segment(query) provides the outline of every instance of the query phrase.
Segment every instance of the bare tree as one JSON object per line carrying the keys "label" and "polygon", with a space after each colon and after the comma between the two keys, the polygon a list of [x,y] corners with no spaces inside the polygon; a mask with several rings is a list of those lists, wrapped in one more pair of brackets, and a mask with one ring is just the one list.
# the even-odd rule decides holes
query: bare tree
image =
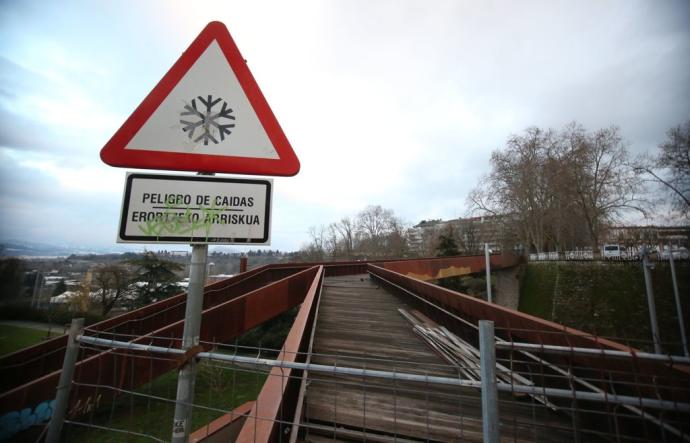
{"label": "bare tree", "polygon": [[360,229],[366,233],[369,237],[376,238],[380,237],[390,229],[390,220],[392,216],[392,211],[381,207],[380,205],[370,205],[358,214],[358,225]]}
{"label": "bare tree", "polygon": [[459,233],[458,238],[459,248],[466,252],[475,252],[480,250],[478,238],[477,225],[473,219],[469,219],[462,222],[459,227]]}
{"label": "bare tree", "polygon": [[436,246],[440,232],[436,227],[432,226],[433,227],[425,228],[422,232],[422,236],[421,255],[427,257],[434,256]]}
{"label": "bare tree", "polygon": [[575,196],[575,203],[587,225],[593,247],[598,247],[604,230],[626,210],[634,210],[646,215],[646,203],[641,195],[642,185],[640,173],[629,167],[630,159],[617,127],[610,127],[588,134],[583,131],[574,131],[565,137],[574,137],[568,144],[569,148],[564,159],[568,167],[561,169],[561,174],[566,174]]}
{"label": "bare tree", "polygon": [[690,119],[683,124],[670,128],[667,132],[667,140],[658,146],[660,151],[654,158],[643,158],[637,163],[636,167],[639,171],[652,176],[654,180],[663,186],[670,194],[673,207],[679,211],[682,215],[687,216],[690,212]]}
{"label": "bare tree", "polygon": [[328,224],[325,234],[325,252],[327,252],[331,259],[335,261],[339,253],[338,231],[335,223]]}
{"label": "bare tree", "polygon": [[540,253],[545,246],[547,234],[546,229],[551,202],[554,196],[544,173],[544,161],[548,157],[547,152],[554,144],[554,135],[552,131],[544,131],[535,127],[527,128],[525,136],[512,135],[509,139],[505,150],[493,151],[491,158],[491,171],[469,195],[470,206],[473,210],[492,215],[511,215],[519,220],[517,227],[521,241],[527,245],[531,245]]}
{"label": "bare tree", "polygon": [[403,221],[392,215],[391,216],[389,228],[389,232],[386,238],[386,255],[393,257],[403,257],[407,256],[409,249],[407,234],[408,228]]}
{"label": "bare tree", "polygon": [[300,254],[302,259],[308,262],[319,262],[324,260],[326,251],[325,252],[326,235],[324,225],[317,226],[319,227],[313,226],[307,231],[311,241],[300,250]]}
{"label": "bare tree", "polygon": [[348,217],[343,217],[339,222],[335,224],[335,229],[339,232],[345,253],[347,259],[352,259],[355,245],[355,223],[352,218]]}
{"label": "bare tree", "polygon": [[393,215],[391,210],[385,209],[378,205],[374,206],[370,205],[358,214],[357,223],[357,228],[363,237],[363,241],[369,254],[376,254],[382,252],[383,240],[384,236],[390,232]]}
{"label": "bare tree", "polygon": [[343,217],[338,223],[332,223],[327,226],[311,227],[308,232],[310,239],[309,243],[303,246],[300,252],[301,258],[306,261],[323,261],[328,257],[331,261],[344,256],[350,260],[357,254],[374,256],[402,257],[408,255],[407,225],[395,216],[392,210],[385,209],[380,206],[369,206],[358,214],[357,218]]}
{"label": "bare tree", "polygon": [[606,228],[628,210],[645,211],[646,203],[641,197],[642,185],[639,173],[627,166],[629,161],[628,154],[617,127],[605,128],[589,134],[582,126],[572,123],[559,132],[529,127],[522,136],[510,136],[505,149],[494,151],[491,158],[491,171],[469,195],[468,200],[472,210],[485,214],[500,216],[504,237],[512,237],[512,230],[523,245],[538,252],[563,248],[563,245],[578,246],[588,243],[597,248]]}

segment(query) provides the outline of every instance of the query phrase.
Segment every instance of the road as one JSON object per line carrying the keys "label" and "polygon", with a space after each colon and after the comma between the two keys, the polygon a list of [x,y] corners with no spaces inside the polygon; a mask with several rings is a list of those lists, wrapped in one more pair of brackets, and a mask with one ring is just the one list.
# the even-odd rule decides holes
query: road
{"label": "road", "polygon": [[0,324],[5,325],[20,327],[28,328],[46,331],[51,330],[53,333],[58,332],[64,332],[65,330],[64,325],[56,324],[52,324],[40,322],[31,321],[15,320],[0,320]]}

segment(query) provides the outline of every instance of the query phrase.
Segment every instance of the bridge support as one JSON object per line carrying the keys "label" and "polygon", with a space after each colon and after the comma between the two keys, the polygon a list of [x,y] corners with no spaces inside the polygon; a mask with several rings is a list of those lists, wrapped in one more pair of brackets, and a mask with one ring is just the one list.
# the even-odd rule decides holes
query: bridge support
{"label": "bridge support", "polygon": [[482,412],[483,432],[483,443],[498,443],[500,439],[498,403],[497,384],[495,371],[496,365],[494,325],[492,321],[482,320],[479,323],[480,359]]}

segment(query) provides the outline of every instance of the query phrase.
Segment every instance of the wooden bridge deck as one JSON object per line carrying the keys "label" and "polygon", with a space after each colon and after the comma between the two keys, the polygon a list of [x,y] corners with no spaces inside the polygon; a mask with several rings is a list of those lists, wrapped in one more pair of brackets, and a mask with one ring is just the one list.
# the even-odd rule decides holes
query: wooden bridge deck
{"label": "wooden bridge deck", "polygon": [[[423,383],[401,382],[379,379],[337,376],[309,373],[306,393],[304,417],[305,441],[363,440],[376,441],[481,441],[482,432],[480,391],[470,388],[457,388]],[[412,327],[398,312],[398,308],[406,308],[405,300],[379,286],[366,275],[325,278],[316,327],[312,359],[314,363],[451,377],[458,377],[457,371],[431,350],[423,340],[414,333]],[[572,425],[569,417],[534,407],[529,400],[501,404],[502,439],[506,441],[573,441],[573,435],[567,430]],[[548,430],[540,429],[539,422],[549,426]],[[500,399],[514,400],[509,395]]]}

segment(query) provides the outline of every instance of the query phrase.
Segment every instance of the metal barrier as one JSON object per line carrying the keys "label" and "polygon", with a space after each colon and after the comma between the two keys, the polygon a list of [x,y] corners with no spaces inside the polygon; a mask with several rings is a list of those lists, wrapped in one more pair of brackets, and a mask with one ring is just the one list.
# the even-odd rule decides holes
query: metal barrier
{"label": "metal barrier", "polygon": [[[429,439],[445,439],[440,435],[454,435],[462,439],[481,439],[494,442],[502,437],[544,441],[585,440],[609,437],[629,441],[690,441],[690,403],[663,401],[658,398],[579,389],[574,383],[575,373],[586,368],[559,366],[562,372],[549,374],[548,366],[537,368],[520,353],[527,349],[541,355],[565,352],[560,348],[536,349],[529,343],[495,341],[493,323],[482,321],[480,325],[481,337],[477,351],[482,355],[476,363],[447,365],[443,369],[459,375],[455,377],[441,377],[425,374],[414,361],[389,361],[391,371],[366,369],[367,364],[376,365],[377,356],[337,356],[341,364],[327,365],[308,363],[306,358],[315,356],[307,352],[290,351],[287,343],[277,357],[261,357],[273,351],[259,348],[241,348],[219,343],[209,343],[214,350],[197,354],[203,367],[229,374],[259,374],[265,380],[255,402],[240,413],[230,401],[225,407],[208,406],[200,403],[192,405],[196,412],[222,417],[228,424],[238,420],[240,425],[230,437],[235,441],[290,441],[292,432],[299,433],[300,440],[309,441],[311,435],[330,438],[341,437],[383,441],[389,436],[404,442],[410,429],[420,430]],[[170,409],[175,399],[140,390],[129,390],[103,383],[96,386],[101,391],[116,390],[123,401],[106,404],[81,419],[67,418],[63,437],[67,439],[97,439],[105,433],[124,433],[157,441],[166,441],[170,426],[162,423],[146,427],[118,428],[119,416],[127,416],[147,402],[150,408]],[[296,410],[274,399],[286,399],[285,390],[302,383],[304,373],[308,373],[307,384],[334,393],[331,407],[347,409],[349,398],[338,398],[338,386],[354,386],[363,393],[362,419],[370,422],[360,429],[340,428],[335,417],[331,426],[322,420],[311,421],[298,416]],[[184,355],[180,349],[81,335],[75,341],[83,348],[94,347],[172,361]],[[458,412],[449,414],[443,419],[418,410],[418,423],[407,423],[410,413],[399,403],[400,409],[395,410],[395,400],[411,393],[423,401],[439,401],[455,407]],[[389,411],[400,420],[387,435],[376,431],[376,414]],[[313,315],[316,299],[310,298],[302,311],[303,316],[295,330],[308,331],[308,319]],[[386,391],[393,405],[367,404],[367,392]],[[604,374],[585,378],[589,385],[611,384]],[[616,353],[611,358],[634,361],[637,355]],[[570,354],[591,354],[591,349],[571,348]],[[77,380],[72,383],[73,389],[94,388]],[[316,297],[321,280],[317,278],[309,291]],[[460,377],[460,370],[476,374],[477,378]],[[674,356],[668,359],[681,364],[684,357]],[[571,388],[551,388],[556,381]],[[195,435],[203,440],[203,425]],[[613,419],[619,423],[600,426]],[[479,416],[473,405],[481,405]],[[307,401],[307,408],[319,407]],[[506,374],[514,381],[505,383]]]}

